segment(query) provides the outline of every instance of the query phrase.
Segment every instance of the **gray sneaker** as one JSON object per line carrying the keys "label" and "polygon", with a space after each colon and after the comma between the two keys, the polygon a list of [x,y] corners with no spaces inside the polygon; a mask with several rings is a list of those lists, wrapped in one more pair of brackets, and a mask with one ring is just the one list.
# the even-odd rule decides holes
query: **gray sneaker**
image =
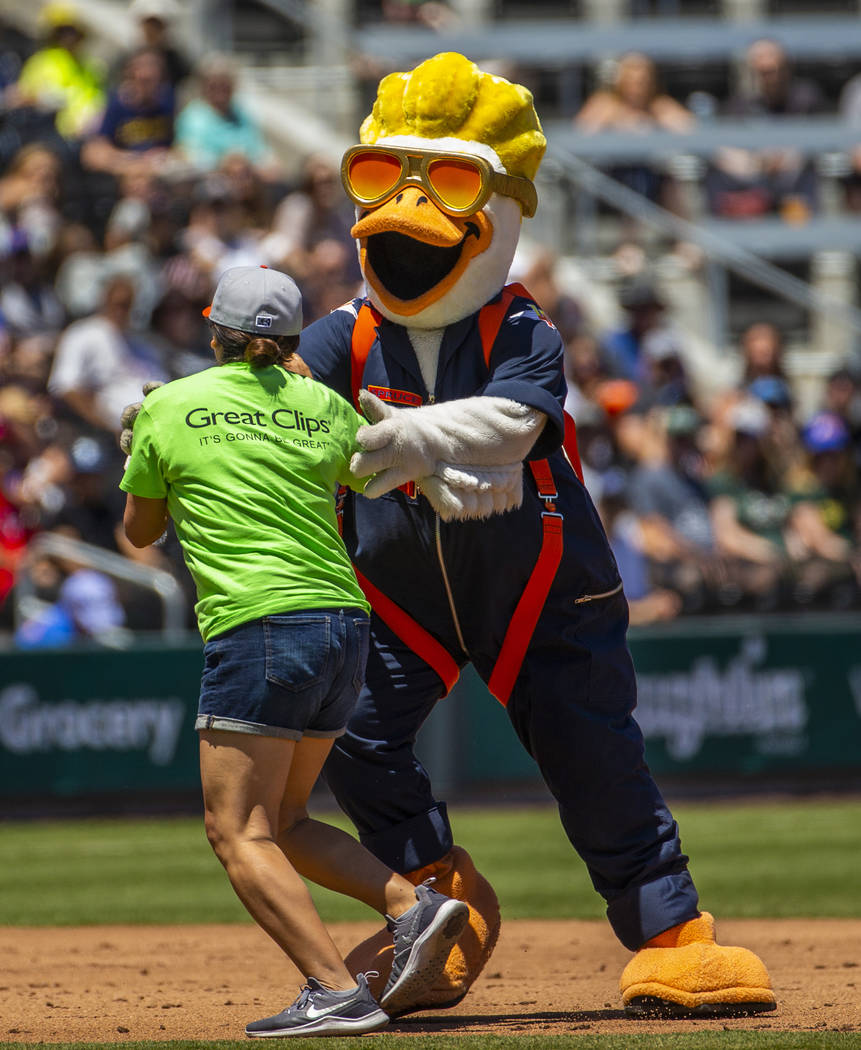
{"label": "gray sneaker", "polygon": [[267,1037],[350,1035],[374,1031],[388,1024],[389,1018],[373,997],[364,974],[358,974],[358,988],[346,991],[333,991],[323,987],[315,978],[310,978],[295,1002],[278,1014],[250,1023],[245,1027],[246,1035],[253,1038]]}
{"label": "gray sneaker", "polygon": [[451,950],[467,923],[469,914],[468,906],[463,902],[446,897],[423,884],[416,888],[417,904],[397,919],[388,918],[387,925],[393,935],[394,953],[392,969],[379,1003],[392,1017],[404,1013],[420,1004],[422,995],[435,981],[444,968]]}

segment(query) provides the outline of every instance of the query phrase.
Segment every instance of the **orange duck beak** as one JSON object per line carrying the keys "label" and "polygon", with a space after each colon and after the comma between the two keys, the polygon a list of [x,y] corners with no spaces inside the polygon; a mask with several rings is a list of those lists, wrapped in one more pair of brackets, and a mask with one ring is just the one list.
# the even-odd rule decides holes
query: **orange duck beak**
{"label": "orange duck beak", "polygon": [[413,316],[441,298],[459,281],[473,259],[489,248],[493,237],[493,226],[483,210],[466,217],[452,218],[440,210],[418,186],[404,186],[398,193],[378,206],[364,212],[351,230],[351,235],[359,241],[360,264],[365,278],[385,308],[398,316]]}

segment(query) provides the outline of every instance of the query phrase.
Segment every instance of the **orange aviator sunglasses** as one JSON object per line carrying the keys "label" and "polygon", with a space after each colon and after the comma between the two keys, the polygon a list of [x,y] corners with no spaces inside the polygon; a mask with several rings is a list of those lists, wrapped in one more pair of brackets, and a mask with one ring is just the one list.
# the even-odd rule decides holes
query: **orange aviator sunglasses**
{"label": "orange aviator sunglasses", "polygon": [[372,207],[382,203],[404,185],[413,184],[420,185],[439,208],[452,217],[463,217],[480,211],[493,192],[517,199],[526,218],[534,215],[537,205],[537,195],[533,183],[525,178],[497,172],[485,158],[466,153],[410,147],[356,145],[347,150],[342,160],[341,177],[348,196],[359,206]]}

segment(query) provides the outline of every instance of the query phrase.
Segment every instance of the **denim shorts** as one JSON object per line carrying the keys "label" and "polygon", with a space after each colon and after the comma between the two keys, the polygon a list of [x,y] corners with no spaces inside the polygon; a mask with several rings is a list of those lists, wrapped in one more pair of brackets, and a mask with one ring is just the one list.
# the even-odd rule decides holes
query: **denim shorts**
{"label": "denim shorts", "polygon": [[342,735],[363,683],[369,642],[369,618],[362,609],[349,608],[312,610],[267,616],[239,625],[209,640],[204,647],[204,665],[196,729],[226,730],[298,740],[304,736],[330,738]]}

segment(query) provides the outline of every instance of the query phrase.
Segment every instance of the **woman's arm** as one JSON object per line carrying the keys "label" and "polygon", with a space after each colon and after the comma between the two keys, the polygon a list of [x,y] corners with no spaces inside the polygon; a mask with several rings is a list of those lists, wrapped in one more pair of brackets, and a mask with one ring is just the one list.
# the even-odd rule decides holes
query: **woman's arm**
{"label": "woman's arm", "polygon": [[790,530],[800,539],[806,553],[817,555],[828,560],[841,561],[848,561],[851,553],[851,545],[842,537],[827,526],[818,507],[810,502],[802,502],[795,506],[789,521]]}
{"label": "woman's arm", "polygon": [[574,123],[576,127],[585,132],[596,132],[613,126],[618,115],[619,108],[611,94],[606,91],[598,91],[589,97],[574,118]]}
{"label": "woman's arm", "polygon": [[652,105],[652,114],[659,126],[666,130],[682,133],[691,130],[696,122],[692,113],[671,97],[664,95],[656,99]]}
{"label": "woman's arm", "polygon": [[149,498],[137,496],[127,493],[126,505],[123,520],[123,524],[126,536],[135,547],[144,548],[156,541],[165,531],[168,519],[167,500],[163,498]]}
{"label": "woman's arm", "polygon": [[723,554],[762,564],[773,564],[778,560],[780,552],[772,542],[758,535],[741,524],[738,519],[733,501],[726,496],[719,496],[711,503],[711,514],[716,543]]}

